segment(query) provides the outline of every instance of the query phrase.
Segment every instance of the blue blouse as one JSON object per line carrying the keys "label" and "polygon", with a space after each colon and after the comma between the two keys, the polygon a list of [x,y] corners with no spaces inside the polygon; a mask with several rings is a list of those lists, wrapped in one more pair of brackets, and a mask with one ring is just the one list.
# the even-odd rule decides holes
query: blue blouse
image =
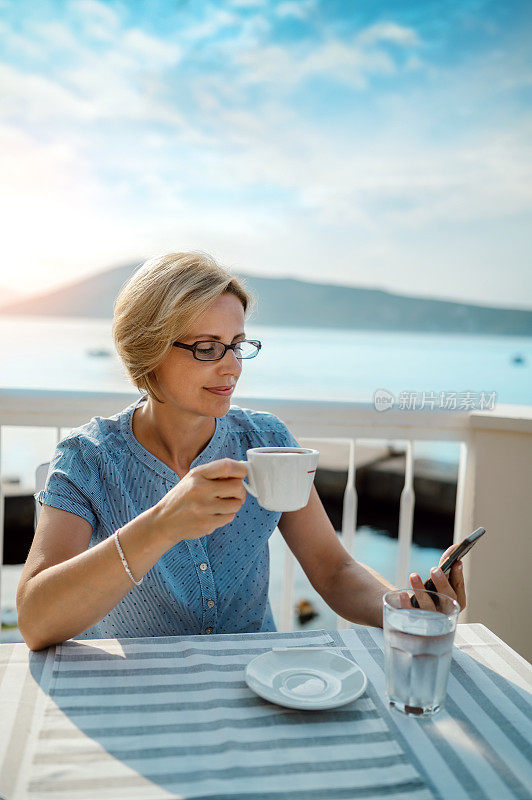
{"label": "blue blouse", "polygon": [[[126,596],[98,623],[76,638],[142,637],[146,636],[274,631],[275,626],[268,598],[269,570],[268,539],[280,520],[281,513],[264,510],[249,493],[232,522],[199,539],[181,541],[164,554],[146,574],[140,587],[133,586]],[[134,411],[145,400],[141,398],[120,413],[109,418],[95,417],[88,423],[74,430],[58,445],[51,463],[45,487],[35,498],[41,503],[73,513],[87,520],[93,528],[89,547],[95,546],[138,515],[158,502],[181,479],[174,471],[144,448],[133,435],[132,422]],[[226,415],[216,419],[215,432],[207,445],[192,463],[191,467],[226,457],[245,461],[247,449],[260,446],[300,446],[285,425],[274,414],[232,406]]]}

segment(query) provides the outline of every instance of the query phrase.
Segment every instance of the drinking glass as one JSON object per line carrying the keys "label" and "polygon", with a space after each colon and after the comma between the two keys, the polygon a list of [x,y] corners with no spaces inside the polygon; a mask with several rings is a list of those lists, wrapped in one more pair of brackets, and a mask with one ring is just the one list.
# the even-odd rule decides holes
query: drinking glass
{"label": "drinking glass", "polygon": [[[389,592],[383,597],[384,613],[383,623],[385,646],[385,663],[386,695],[391,706],[402,713],[430,717],[443,707],[447,689],[453,643],[460,606],[456,601],[445,595],[428,591],[415,591],[420,608],[411,607],[410,598],[415,594],[411,589]],[[439,601],[438,607],[432,600],[435,596]]]}

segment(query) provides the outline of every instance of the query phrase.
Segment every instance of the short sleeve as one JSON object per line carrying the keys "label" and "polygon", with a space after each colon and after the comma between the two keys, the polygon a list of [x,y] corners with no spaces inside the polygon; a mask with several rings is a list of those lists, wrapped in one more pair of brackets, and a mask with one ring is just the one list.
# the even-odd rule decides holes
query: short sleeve
{"label": "short sleeve", "polygon": [[34,495],[36,500],[42,505],[47,505],[76,514],[89,522],[94,529],[97,522],[95,511],[98,505],[97,498],[99,491],[100,480],[97,460],[94,451],[86,445],[81,436],[71,436],[61,441],[57,447],[50,465],[46,482],[44,489]]}
{"label": "short sleeve", "polygon": [[272,433],[276,439],[275,444],[276,446],[285,447],[293,447],[300,448],[301,446],[285,424],[276,415],[270,414],[273,422],[272,427]]}

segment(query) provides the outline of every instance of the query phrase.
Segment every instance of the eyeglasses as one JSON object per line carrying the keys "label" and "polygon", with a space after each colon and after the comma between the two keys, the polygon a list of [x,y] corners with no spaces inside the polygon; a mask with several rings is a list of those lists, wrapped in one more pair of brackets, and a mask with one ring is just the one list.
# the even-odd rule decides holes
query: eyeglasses
{"label": "eyeglasses", "polygon": [[174,342],[173,346],[185,349],[192,351],[195,359],[202,361],[211,361],[223,359],[228,349],[232,349],[237,359],[247,359],[254,358],[258,353],[261,348],[261,341],[252,340],[242,340],[229,345],[223,343],[218,341],[199,341],[191,345],[184,344],[179,342]]}

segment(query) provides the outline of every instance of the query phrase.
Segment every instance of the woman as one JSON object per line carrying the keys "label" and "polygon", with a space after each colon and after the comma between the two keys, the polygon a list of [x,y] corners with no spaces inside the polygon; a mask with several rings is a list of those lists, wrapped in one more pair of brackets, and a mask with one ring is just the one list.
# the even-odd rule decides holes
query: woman
{"label": "woman", "polygon": [[[281,514],[261,508],[244,490],[246,449],[259,446],[298,446],[295,438],[275,415],[229,405],[242,368],[242,360],[257,355],[261,342],[246,342],[244,323],[252,301],[243,284],[205,254],[179,253],[148,261],[123,288],[115,305],[114,340],[129,377],[143,396],[111,419],[97,417],[69,434],[57,447],[44,489],[37,497],[43,508],[17,594],[19,627],[32,651],[69,639],[269,631],[276,629],[268,601],[269,565],[268,538],[277,525],[317,591],[335,611],[352,622],[382,626],[382,595],[392,586],[371,569],[354,561],[340,544],[314,487],[306,508]],[[466,603],[460,563],[451,572],[451,582],[439,571],[430,573],[438,590]],[[412,588],[423,588],[419,575],[411,575]]]}

